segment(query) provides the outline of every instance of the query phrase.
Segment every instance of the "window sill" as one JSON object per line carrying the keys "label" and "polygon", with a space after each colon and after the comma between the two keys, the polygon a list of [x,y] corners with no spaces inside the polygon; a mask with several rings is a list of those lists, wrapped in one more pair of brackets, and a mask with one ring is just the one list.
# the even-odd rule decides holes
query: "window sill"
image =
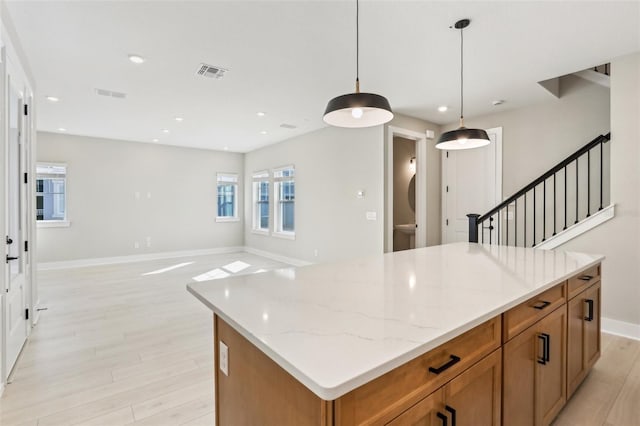
{"label": "window sill", "polygon": [[295,233],[293,232],[273,232],[272,235],[273,237],[290,240],[295,240]]}
{"label": "window sill", "polygon": [[270,234],[268,230],[252,229],[251,233],[254,234],[266,236],[269,236]]}
{"label": "window sill", "polygon": [[216,222],[239,222],[239,218],[237,217],[216,217]]}
{"label": "window sill", "polygon": [[70,227],[71,222],[66,220],[62,221],[37,221],[37,227],[40,228],[49,228],[66,227]]}

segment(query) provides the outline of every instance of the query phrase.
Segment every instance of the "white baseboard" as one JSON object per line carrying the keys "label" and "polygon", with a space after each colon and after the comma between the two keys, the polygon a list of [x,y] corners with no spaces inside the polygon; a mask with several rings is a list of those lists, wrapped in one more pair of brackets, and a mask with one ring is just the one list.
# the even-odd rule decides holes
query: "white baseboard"
{"label": "white baseboard", "polygon": [[640,324],[635,324],[612,319],[603,317],[601,319],[601,324],[602,332],[615,335],[637,340],[640,340]]}
{"label": "white baseboard", "polygon": [[237,246],[235,247],[225,247],[205,249],[168,252],[151,253],[147,254],[97,258],[92,258],[64,261],[39,263],[37,269],[41,271],[74,268],[92,266],[96,266],[154,260],[184,257],[204,255],[242,252],[246,249],[242,246]]}
{"label": "white baseboard", "polygon": [[613,218],[615,214],[614,204],[612,204],[586,218],[576,224],[569,226],[567,229],[560,232],[554,236],[548,238],[543,242],[536,245],[535,248],[539,249],[548,250],[553,249],[586,232]]}
{"label": "white baseboard", "polygon": [[303,260],[285,256],[278,254],[258,249],[246,246],[243,248],[246,252],[281,262],[290,264],[294,266],[306,266],[314,263],[306,261]]}

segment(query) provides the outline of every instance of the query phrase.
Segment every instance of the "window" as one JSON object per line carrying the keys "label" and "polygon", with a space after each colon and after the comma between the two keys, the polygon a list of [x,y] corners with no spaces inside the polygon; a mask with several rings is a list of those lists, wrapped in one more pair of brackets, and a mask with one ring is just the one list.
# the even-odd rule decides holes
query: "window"
{"label": "window", "polygon": [[253,232],[268,234],[269,230],[269,212],[270,208],[269,203],[269,172],[267,171],[253,173]]}
{"label": "window", "polygon": [[295,170],[293,166],[288,166],[274,170],[274,196],[275,200],[274,213],[274,235],[287,238],[295,238],[295,182],[294,180]]}
{"label": "window", "polygon": [[237,174],[227,174],[219,173],[217,176],[217,216],[216,221],[222,222],[225,221],[238,221],[238,178]]}
{"label": "window", "polygon": [[36,219],[41,224],[49,224],[52,226],[68,226],[66,203],[66,165],[62,164],[47,164],[39,163],[36,167]]}

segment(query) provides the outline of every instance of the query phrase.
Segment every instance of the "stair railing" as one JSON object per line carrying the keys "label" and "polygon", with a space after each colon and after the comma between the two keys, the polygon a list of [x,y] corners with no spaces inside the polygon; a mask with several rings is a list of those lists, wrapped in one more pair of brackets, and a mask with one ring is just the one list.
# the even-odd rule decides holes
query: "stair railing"
{"label": "stair railing", "polygon": [[[469,242],[523,246],[535,246],[568,227],[568,207],[575,208],[574,224],[592,215],[591,193],[592,169],[591,154],[594,149],[599,149],[599,162],[597,169],[599,176],[599,204],[598,211],[603,209],[604,195],[604,144],[610,140],[610,133],[597,137],[495,207],[485,214],[468,214],[469,226]],[[568,181],[574,178],[569,176],[568,167],[575,167],[575,205],[568,205]],[[587,161],[586,193],[580,194],[580,163]],[[558,207],[557,180],[561,180],[563,203]],[[552,206],[547,206],[548,192],[547,186],[553,186]],[[581,202],[586,204],[585,215],[581,218],[580,212]],[[564,218],[562,223],[558,224],[559,207]],[[547,225],[554,230],[550,236],[547,230]],[[537,196],[540,191],[542,207]],[[519,233],[518,222],[522,222]],[[541,206],[542,216],[538,214]],[[522,211],[518,213],[519,206]],[[552,219],[546,215],[552,215]],[[485,232],[487,237],[485,242]]]}

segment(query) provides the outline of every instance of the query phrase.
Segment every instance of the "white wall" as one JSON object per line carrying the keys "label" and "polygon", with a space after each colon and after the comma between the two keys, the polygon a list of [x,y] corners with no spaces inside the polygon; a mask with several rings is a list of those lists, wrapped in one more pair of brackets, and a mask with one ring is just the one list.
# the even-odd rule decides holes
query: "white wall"
{"label": "white wall", "polygon": [[628,328],[623,324],[602,324],[607,328],[614,331],[626,328],[635,338],[640,338],[640,87],[640,53],[611,61],[611,200],[616,206],[616,214],[615,218],[560,247],[561,250],[601,253],[608,256],[603,265],[603,317],[629,324]]}
{"label": "white wall", "polygon": [[[493,114],[469,118],[465,118],[465,126],[473,128],[503,127],[503,196],[509,196],[527,184],[587,143],[599,135],[608,133],[610,129],[610,90],[575,76],[562,77],[561,85],[562,89],[561,98],[557,99],[549,95],[549,101],[518,109],[501,111]],[[456,122],[443,126],[442,131],[452,130],[460,125]],[[508,106],[508,102],[496,108],[497,111]]]}
{"label": "white wall", "polygon": [[[233,246],[243,245],[242,195],[239,203],[240,221],[228,223],[216,223],[216,172],[237,172],[241,180],[239,187],[242,193],[242,182],[244,154],[232,153],[40,132],[38,136],[38,161],[67,163],[67,209],[70,228],[38,228],[38,257],[40,262],[61,261]],[[146,238],[151,237],[151,247],[146,246]],[[133,248],[136,241],[141,245],[139,249]],[[140,198],[136,200],[135,192],[140,192]]]}
{"label": "white wall", "polygon": [[[252,208],[247,208],[245,214],[245,246],[311,262],[321,262],[380,253],[383,251],[383,229],[384,217],[383,190],[384,186],[383,169],[383,126],[364,129],[345,129],[329,127],[245,154],[245,203],[252,204],[251,177],[253,172],[291,164],[295,166],[296,199],[295,204],[295,240],[288,240],[252,233]],[[377,221],[366,220],[366,211],[377,212]],[[360,190],[365,191],[365,198],[359,200],[355,194]]]}

